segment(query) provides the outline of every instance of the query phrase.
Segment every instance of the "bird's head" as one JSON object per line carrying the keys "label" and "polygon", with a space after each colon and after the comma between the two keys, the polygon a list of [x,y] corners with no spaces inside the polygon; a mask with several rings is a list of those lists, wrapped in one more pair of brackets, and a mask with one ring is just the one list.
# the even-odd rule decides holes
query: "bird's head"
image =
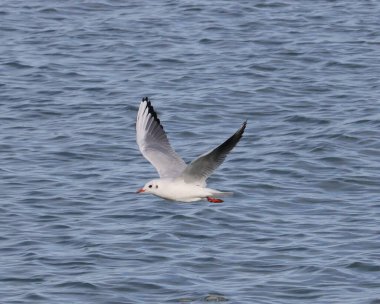
{"label": "bird's head", "polygon": [[153,194],[157,192],[160,187],[159,182],[158,180],[152,180],[150,181],[144,185],[144,187],[136,191],[138,192],[135,193],[153,193]]}

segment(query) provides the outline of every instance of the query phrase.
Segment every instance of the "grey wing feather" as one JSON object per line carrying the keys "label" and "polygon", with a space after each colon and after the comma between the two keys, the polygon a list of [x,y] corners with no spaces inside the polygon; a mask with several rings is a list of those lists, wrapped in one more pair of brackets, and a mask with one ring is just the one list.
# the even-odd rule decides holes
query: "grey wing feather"
{"label": "grey wing feather", "polygon": [[182,159],[172,148],[154,109],[147,97],[141,102],[137,116],[136,127],[136,140],[140,150],[144,157],[155,167],[158,172],[160,177],[176,177],[180,175],[186,167],[185,163]]}
{"label": "grey wing feather", "polygon": [[216,169],[223,163],[226,157],[230,152],[234,148],[241,138],[243,134],[246,127],[247,122],[245,121],[236,133],[234,134],[223,143],[216,148],[200,156],[189,164],[181,175],[186,183],[197,183],[203,185],[205,185],[207,179],[213,172]]}

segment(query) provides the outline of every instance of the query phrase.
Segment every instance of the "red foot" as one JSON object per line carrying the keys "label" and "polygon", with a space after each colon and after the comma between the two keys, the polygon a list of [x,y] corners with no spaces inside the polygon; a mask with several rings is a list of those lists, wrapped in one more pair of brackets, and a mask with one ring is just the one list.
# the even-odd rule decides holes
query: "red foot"
{"label": "red foot", "polygon": [[207,200],[212,203],[222,203],[223,201],[223,200],[211,197],[207,197]]}

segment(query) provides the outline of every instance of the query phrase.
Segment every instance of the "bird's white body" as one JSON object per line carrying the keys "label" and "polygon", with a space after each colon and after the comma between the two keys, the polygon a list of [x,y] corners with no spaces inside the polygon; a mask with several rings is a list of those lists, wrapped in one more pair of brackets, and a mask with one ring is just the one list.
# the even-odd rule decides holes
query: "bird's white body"
{"label": "bird's white body", "polygon": [[144,186],[145,190],[140,192],[146,192],[168,200],[187,202],[192,202],[201,200],[209,197],[218,196],[224,196],[232,193],[227,192],[223,192],[209,188],[199,185],[186,183],[183,179],[179,178],[162,178],[160,179],[156,179],[149,182]]}
{"label": "bird's white body", "polygon": [[190,202],[206,199],[210,202],[217,203],[223,202],[222,200],[214,197],[228,195],[233,193],[227,192],[221,192],[207,187],[206,182],[207,178],[212,174],[214,170],[222,164],[227,155],[235,146],[239,141],[243,134],[246,126],[246,122],[239,128],[237,132],[216,148],[200,156],[187,165],[183,160],[172,148],[154,109],[147,97],[142,99],[137,116],[136,129],[136,137],[139,148],[144,157],[156,168],[160,177],[147,183],[144,187],[137,191],[139,193],[145,192],[158,196],[165,199],[177,201]]}

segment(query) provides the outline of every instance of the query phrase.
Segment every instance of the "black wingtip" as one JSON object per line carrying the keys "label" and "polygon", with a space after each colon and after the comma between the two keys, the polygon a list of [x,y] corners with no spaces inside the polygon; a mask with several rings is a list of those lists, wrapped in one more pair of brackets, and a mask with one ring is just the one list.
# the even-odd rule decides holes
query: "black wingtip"
{"label": "black wingtip", "polygon": [[239,142],[242,137],[244,132],[247,125],[247,121],[248,120],[244,121],[240,128],[229,138],[221,145],[217,148],[224,148],[228,147],[229,150],[232,150],[235,145]]}
{"label": "black wingtip", "polygon": [[242,124],[242,125],[238,131],[237,130],[237,134],[241,137],[243,134],[247,125],[247,120],[245,120]]}
{"label": "black wingtip", "polygon": [[142,102],[147,102],[148,112],[160,126],[163,130],[163,126],[161,124],[160,120],[157,115],[157,114],[154,109],[151,103],[151,102],[148,97],[143,97],[142,100]]}

